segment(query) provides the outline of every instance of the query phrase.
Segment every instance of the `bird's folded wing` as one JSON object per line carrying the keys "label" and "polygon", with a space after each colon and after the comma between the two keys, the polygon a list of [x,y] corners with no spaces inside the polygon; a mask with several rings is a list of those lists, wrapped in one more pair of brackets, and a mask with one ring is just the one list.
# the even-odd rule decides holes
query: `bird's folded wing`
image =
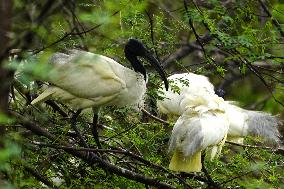
{"label": "bird's folded wing", "polygon": [[195,153],[200,150],[203,150],[208,147],[216,145],[222,141],[226,136],[228,129],[229,124],[227,119],[224,113],[219,113],[213,114],[209,112],[201,115],[187,115],[186,111],[178,120],[175,125],[173,129],[170,144],[169,150],[171,151],[177,148],[181,149],[185,156],[189,156]]}
{"label": "bird's folded wing", "polygon": [[213,112],[215,113],[211,113],[203,115],[201,119],[202,130],[202,134],[204,137],[202,149],[203,147],[203,149],[209,146],[217,145],[224,141],[226,138],[229,126],[229,122],[225,114],[221,112]]}
{"label": "bird's folded wing", "polygon": [[[58,65],[56,65],[52,71],[51,77],[49,78],[49,82],[75,96],[82,98],[93,98],[109,96],[115,95],[127,87],[124,81],[116,75],[112,67],[109,62],[109,58],[106,60],[101,56],[90,53],[82,53],[77,56],[75,56],[71,59],[69,63]],[[117,63],[119,65],[118,67],[120,70],[122,66]],[[113,64],[114,60],[110,63]]]}
{"label": "bird's folded wing", "polygon": [[201,125],[199,119],[194,117],[190,117],[186,115],[182,115],[177,121],[173,129],[169,146],[169,151],[173,151],[177,149],[181,151],[184,155],[185,156],[191,156],[197,152],[198,151],[202,150],[203,143],[204,137],[202,134],[202,130]]}

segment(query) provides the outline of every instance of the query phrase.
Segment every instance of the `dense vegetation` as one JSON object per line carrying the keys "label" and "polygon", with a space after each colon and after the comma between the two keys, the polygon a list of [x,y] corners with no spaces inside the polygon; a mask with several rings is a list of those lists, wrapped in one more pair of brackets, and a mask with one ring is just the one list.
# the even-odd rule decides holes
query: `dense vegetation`
{"label": "dense vegetation", "polygon": [[73,110],[65,104],[51,100],[41,105],[31,106],[30,102],[39,92],[39,83],[34,81],[35,76],[46,74],[48,59],[52,53],[73,48],[79,48],[108,56],[129,67],[122,48],[129,38],[139,38],[160,61],[168,75],[181,72],[192,72],[208,76],[217,89],[223,89],[226,93],[226,100],[238,101],[245,108],[270,112],[284,119],[284,80],[283,73],[284,1],[246,0],[242,1],[224,0],[193,1],[127,0],[105,0],[93,1],[71,0],[45,1],[23,0],[6,1],[1,0],[0,27],[4,29],[0,34],[0,146],[0,188],[149,188],[153,186],[163,188],[284,188],[284,150],[265,147],[261,139],[249,138],[245,140],[246,145],[226,144],[219,159],[211,161],[206,159],[205,164],[206,171],[196,174],[181,174],[168,171],[170,156],[167,152],[168,142],[174,122],[160,120],[155,103],[162,95],[158,93],[159,79],[155,73],[150,72],[145,107],[149,112],[134,111],[128,107],[122,108],[109,107],[100,112],[100,138],[104,149],[98,150],[91,133],[92,113],[88,110],[79,116],[77,125],[89,148],[84,147],[70,126]]}

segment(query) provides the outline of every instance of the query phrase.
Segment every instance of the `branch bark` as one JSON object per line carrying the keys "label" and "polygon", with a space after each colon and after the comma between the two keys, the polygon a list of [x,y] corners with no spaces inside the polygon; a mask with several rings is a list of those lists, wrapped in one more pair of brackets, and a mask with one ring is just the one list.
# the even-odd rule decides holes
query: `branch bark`
{"label": "branch bark", "polygon": [[[169,56],[163,59],[162,62],[164,68],[167,68],[171,66],[171,64],[183,58],[189,54],[195,51],[195,50],[199,50],[199,43],[196,41],[195,41],[183,46],[178,49],[173,53]],[[213,39],[213,37],[208,33],[202,37],[199,37],[199,42],[203,44],[207,43]]]}
{"label": "branch bark", "polygon": [[140,110],[150,117],[157,121],[162,123],[166,125],[170,125],[171,124],[166,121],[160,118],[153,115],[145,109],[144,108]]}
{"label": "branch bark", "polygon": [[275,148],[264,146],[249,145],[236,143],[234,142],[226,141],[226,143],[233,145],[244,147],[250,148],[254,148],[263,149],[271,151],[275,153],[284,155],[284,150],[283,146],[282,148]]}
{"label": "branch bark", "polygon": [[42,174],[37,171],[36,171],[32,168],[28,166],[24,166],[25,170],[34,176],[35,178],[43,183],[49,187],[54,189],[58,189],[58,187],[51,181],[47,178],[42,175]]}
{"label": "branch bark", "polygon": [[[1,17],[0,24],[0,42],[1,46],[0,51],[0,55],[4,57],[7,57],[7,52],[6,50],[8,46],[9,42],[9,33],[11,28],[12,8],[12,1],[10,1],[0,0],[0,19]],[[10,71],[6,68],[5,67],[5,61],[4,59],[0,59],[0,113],[2,113],[7,114],[8,108],[8,104],[10,87],[12,79],[12,75]],[[5,133],[5,129],[1,124],[0,126],[0,149],[4,145],[2,140],[4,137]]]}
{"label": "branch bark", "polygon": [[284,37],[284,32],[281,27],[281,26],[278,21],[274,18],[273,19],[272,15],[267,7],[262,0],[258,0],[258,1],[260,4],[262,8],[267,15],[268,17],[272,18],[272,22],[278,30],[282,37]]}
{"label": "branch bark", "polygon": [[[96,169],[95,164],[102,169],[113,173],[126,178],[151,186],[154,186],[158,188],[163,188],[168,189],[175,188],[171,185],[161,181],[156,178],[149,177],[129,170],[115,165],[108,162],[104,160],[98,156],[94,153],[91,152],[79,151],[71,149],[64,149],[64,151],[68,153],[81,159],[94,169]],[[72,145],[66,142],[62,141],[52,134],[45,129],[40,127],[33,122],[30,121],[29,118],[23,116],[15,112],[10,112],[10,114],[18,120],[26,129],[30,130],[36,134],[40,136],[43,136],[54,142],[58,142],[62,145],[69,147],[72,147]]]}
{"label": "branch bark", "polygon": [[[167,169],[159,165],[153,163],[147,160],[142,157],[131,152],[123,149],[119,149],[111,147],[111,149],[107,149],[91,148],[72,147],[68,146],[61,146],[53,144],[49,144],[35,141],[33,141],[30,143],[36,145],[41,146],[48,147],[56,149],[70,149],[80,151],[97,152],[101,152],[119,154],[123,154],[135,159],[146,165],[158,170],[162,171],[168,174],[172,177],[180,180],[181,183],[188,188],[191,188],[191,186],[181,177],[173,173],[172,173]],[[198,177],[195,179],[203,182],[207,182],[208,181],[204,178],[202,177]]]}

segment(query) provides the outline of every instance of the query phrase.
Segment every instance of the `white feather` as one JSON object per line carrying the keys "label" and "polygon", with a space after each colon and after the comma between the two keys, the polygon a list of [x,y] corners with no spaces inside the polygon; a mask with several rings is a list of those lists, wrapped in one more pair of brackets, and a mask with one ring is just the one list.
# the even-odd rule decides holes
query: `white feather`
{"label": "white feather", "polygon": [[[57,99],[66,102],[75,108],[80,108],[97,107],[110,105],[114,105],[119,107],[127,105],[139,104],[139,103],[143,102],[143,98],[146,90],[146,84],[143,75],[125,67],[111,59],[107,57],[83,51],[71,51],[70,56],[62,53],[56,53],[51,59],[53,68],[49,73],[47,81],[53,84],[52,88],[54,92],[48,97]],[[38,103],[37,98],[31,103],[33,104]]]}
{"label": "white feather", "polygon": [[[207,77],[191,73],[186,73],[182,74],[175,74],[167,78],[170,82],[170,87],[168,91],[166,91],[164,87],[162,90],[165,95],[165,96],[164,100],[160,101],[157,102],[157,104],[159,111],[165,114],[180,115],[182,114],[185,109],[182,102],[184,99],[188,99],[192,102],[194,101],[194,102],[198,103],[198,101],[193,100],[200,95],[201,97],[200,93],[205,94],[207,93],[210,94],[214,93],[214,87],[209,81]],[[174,90],[177,86],[180,90],[179,93]],[[203,100],[204,100],[202,97],[201,102]],[[201,96],[203,97],[204,95]]]}
{"label": "white feather", "polygon": [[[271,114],[259,111],[254,111],[246,110],[236,106],[229,103],[226,108],[226,113],[230,122],[229,133],[228,133],[230,137],[234,140],[239,137],[245,137],[249,135],[252,136],[258,136],[262,137],[268,142],[275,145],[279,144],[281,142],[279,138],[280,134],[278,130],[278,125],[282,124],[281,123],[279,119],[275,116],[271,115]],[[239,140],[241,139],[236,139]]]}
{"label": "white feather", "polygon": [[[279,138],[280,134],[277,128],[281,123],[277,117],[264,112],[246,110],[236,106],[236,103],[228,101],[224,103],[223,99],[215,94],[213,85],[210,82],[207,77],[198,75],[191,73],[186,73],[182,74],[176,74],[169,77],[168,79],[173,81],[180,89],[180,93],[175,93],[171,90],[167,91],[163,89],[162,91],[166,98],[157,102],[158,108],[161,113],[180,116],[186,109],[190,108],[194,111],[201,111],[205,112],[209,110],[221,110],[225,112],[229,122],[228,139],[241,142],[243,140],[239,137],[245,137],[249,135],[262,137],[268,142],[276,144],[280,142]],[[188,85],[184,85],[183,83],[188,83]]]}
{"label": "white feather", "polygon": [[185,111],[183,115],[178,119],[173,129],[172,133],[169,147],[169,151],[173,151],[174,149],[178,149],[182,151],[185,157],[191,156],[197,152],[204,150],[208,147],[218,145],[226,136],[228,130],[229,124],[225,114],[221,112],[208,111],[200,114],[197,112],[195,113],[191,111]]}

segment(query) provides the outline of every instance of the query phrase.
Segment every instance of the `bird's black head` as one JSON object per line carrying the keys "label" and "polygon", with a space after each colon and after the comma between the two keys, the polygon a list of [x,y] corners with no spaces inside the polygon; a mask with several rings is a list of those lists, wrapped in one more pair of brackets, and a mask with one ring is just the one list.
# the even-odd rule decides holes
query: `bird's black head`
{"label": "bird's black head", "polygon": [[134,56],[140,56],[144,57],[147,52],[147,51],[146,47],[138,40],[136,39],[129,39],[128,43],[125,45],[125,49],[124,50],[125,54],[130,54]]}
{"label": "bird's black head", "polygon": [[146,71],[144,67],[139,61],[136,56],[140,56],[146,58],[156,70],[159,74],[164,82],[166,90],[168,90],[168,81],[165,73],[157,59],[153,57],[149,51],[146,48],[139,40],[135,39],[130,39],[126,45],[125,46],[124,50],[126,58],[130,61],[132,66],[136,72],[139,72],[144,75],[145,81],[146,79]]}

